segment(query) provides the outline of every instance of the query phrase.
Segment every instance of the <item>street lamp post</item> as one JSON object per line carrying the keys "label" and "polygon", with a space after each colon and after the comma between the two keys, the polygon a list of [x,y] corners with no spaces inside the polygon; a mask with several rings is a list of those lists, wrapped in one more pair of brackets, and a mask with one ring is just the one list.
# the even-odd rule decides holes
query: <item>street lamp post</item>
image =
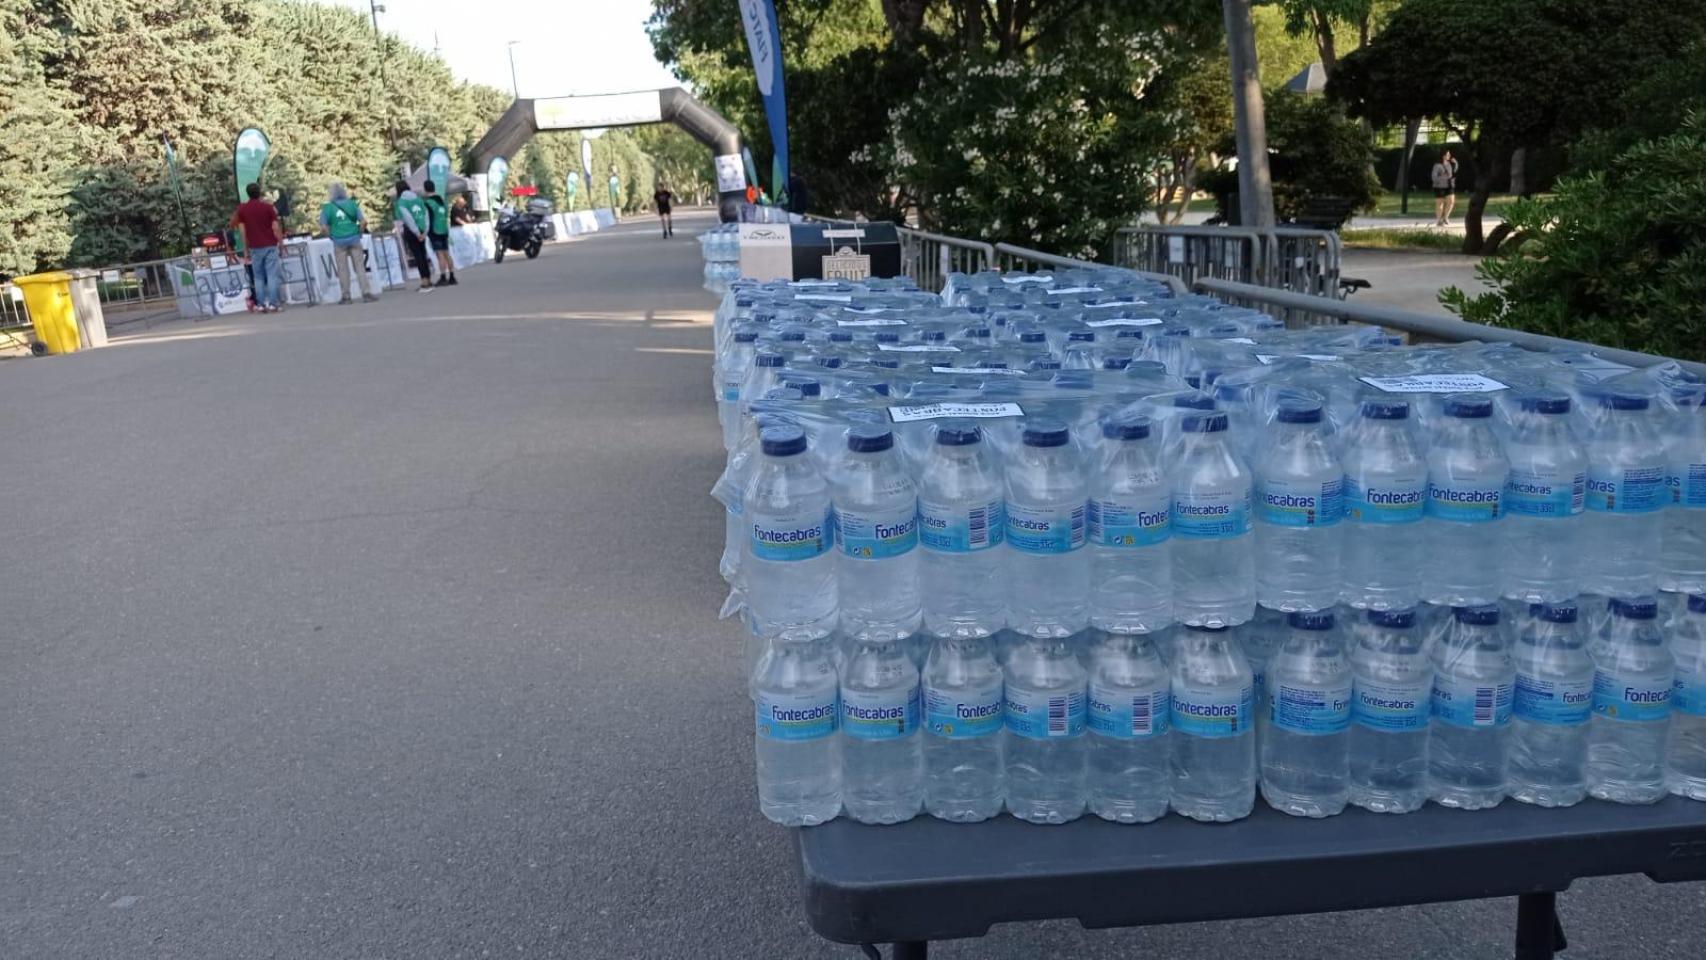
{"label": "street lamp post", "polygon": [[517,100],[519,98],[519,89],[514,54],[514,48],[520,41],[510,40],[507,44],[509,63],[512,76],[512,92]]}

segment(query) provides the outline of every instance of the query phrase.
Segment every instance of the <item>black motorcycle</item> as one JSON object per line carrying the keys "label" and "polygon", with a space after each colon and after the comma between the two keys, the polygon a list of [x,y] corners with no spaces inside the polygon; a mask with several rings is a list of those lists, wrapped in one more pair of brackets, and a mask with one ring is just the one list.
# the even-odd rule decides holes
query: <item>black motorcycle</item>
{"label": "black motorcycle", "polygon": [[544,242],[549,239],[554,231],[548,217],[534,212],[518,213],[511,211],[501,213],[495,227],[495,262],[501,263],[507,251],[523,251],[528,259],[534,259],[539,255]]}

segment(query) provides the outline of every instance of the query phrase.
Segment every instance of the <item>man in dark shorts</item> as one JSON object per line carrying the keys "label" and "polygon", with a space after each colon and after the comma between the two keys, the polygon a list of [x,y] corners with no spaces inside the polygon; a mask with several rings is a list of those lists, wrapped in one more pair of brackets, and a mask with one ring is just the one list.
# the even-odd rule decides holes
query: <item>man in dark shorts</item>
{"label": "man in dark shorts", "polygon": [[430,217],[424,202],[408,186],[406,182],[399,180],[395,185],[396,199],[393,214],[401,241],[419,275],[421,292],[431,292],[433,288],[431,261],[427,253],[425,237],[427,232]]}
{"label": "man in dark shorts", "polygon": [[653,197],[660,219],[664,238],[672,237],[673,233],[672,222],[672,210],[673,194],[667,187],[666,183],[660,179]]}
{"label": "man in dark shorts", "polygon": [[422,200],[428,210],[429,222],[427,239],[436,256],[440,275],[436,285],[440,287],[457,285],[454,264],[449,251],[449,208],[443,198],[436,191],[434,182],[429,179],[423,182],[424,196]]}

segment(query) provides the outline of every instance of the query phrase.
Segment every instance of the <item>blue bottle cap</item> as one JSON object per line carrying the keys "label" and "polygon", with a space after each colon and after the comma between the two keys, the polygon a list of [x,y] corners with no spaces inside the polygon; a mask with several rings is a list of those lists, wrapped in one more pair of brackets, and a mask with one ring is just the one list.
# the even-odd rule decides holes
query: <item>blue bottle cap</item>
{"label": "blue bottle cap", "polygon": [[1322,404],[1316,400],[1300,398],[1288,398],[1280,401],[1276,408],[1276,418],[1279,423],[1302,424],[1313,424],[1320,423],[1322,419]]}
{"label": "blue bottle cap", "polygon": [[1567,395],[1547,393],[1538,393],[1522,396],[1519,401],[1521,410],[1545,415],[1558,415],[1570,413],[1571,401]]}
{"label": "blue bottle cap", "polygon": [[1599,402],[1601,407],[1619,411],[1643,411],[1649,409],[1650,401],[1648,397],[1636,394],[1612,392],[1602,395]]}
{"label": "blue bottle cap", "polygon": [[1106,370],[1123,370],[1127,368],[1131,362],[1131,358],[1127,357],[1109,357],[1104,359],[1102,366]]}
{"label": "blue bottle cap", "polygon": [[1559,602],[1557,603],[1540,603],[1530,604],[1530,614],[1546,622],[1565,624],[1578,622],[1579,610],[1576,602]]}
{"label": "blue bottle cap", "polygon": [[1038,371],[1053,370],[1060,370],[1062,366],[1060,361],[1052,359],[1039,359],[1031,362],[1030,369]]}
{"label": "blue bottle cap", "polygon": [[946,337],[946,332],[941,330],[926,330],[922,332],[920,339],[925,342],[934,342],[945,341]]}
{"label": "blue bottle cap", "polygon": [[1185,624],[1185,630],[1203,633],[1219,633],[1227,631],[1231,628],[1224,624]]}
{"label": "blue bottle cap", "polygon": [[1047,448],[1064,446],[1069,440],[1069,431],[1066,425],[1058,421],[1039,418],[1027,423],[1022,432],[1022,442],[1027,447]]}
{"label": "blue bottle cap", "polygon": [[936,445],[947,446],[959,446],[976,444],[982,441],[982,430],[977,424],[964,421],[948,421],[938,427],[935,439]]}
{"label": "blue bottle cap", "polygon": [[1020,333],[1018,338],[1020,343],[1041,343],[1046,342],[1046,335],[1041,331],[1030,330]]}
{"label": "blue bottle cap", "polygon": [[1075,330],[1068,333],[1068,342],[1095,342],[1095,332],[1090,330]]}
{"label": "blue bottle cap", "polygon": [[1394,629],[1408,629],[1414,626],[1416,621],[1416,611],[1412,608],[1389,610],[1367,610],[1366,615],[1367,622],[1376,626]]}
{"label": "blue bottle cap", "polygon": [[784,386],[798,390],[802,397],[821,397],[821,385],[818,380],[807,378],[792,378],[784,381]]}
{"label": "blue bottle cap", "polygon": [[739,330],[734,333],[734,342],[739,343],[751,343],[756,341],[757,337],[757,331],[751,330]]}
{"label": "blue bottle cap", "polygon": [[1215,410],[1215,402],[1213,398],[1202,394],[1184,394],[1174,397],[1173,404],[1174,408],[1209,411]]}
{"label": "blue bottle cap", "polygon": [[882,331],[874,334],[873,341],[879,343],[898,343],[900,338],[898,333],[893,331]]}
{"label": "blue bottle cap", "polygon": [[1189,433],[1214,433],[1226,431],[1228,427],[1228,420],[1226,414],[1218,412],[1206,412],[1193,414],[1184,417],[1181,424],[1182,431]]}
{"label": "blue bottle cap", "polygon": [[1141,440],[1150,436],[1151,424],[1148,418],[1138,415],[1111,418],[1102,423],[1102,433],[1105,438],[1128,441]]}
{"label": "blue bottle cap", "polygon": [[1298,630],[1320,631],[1329,630],[1334,626],[1334,614],[1329,610],[1292,612],[1288,614],[1287,621],[1290,628]]}
{"label": "blue bottle cap", "polygon": [[1706,594],[1690,594],[1687,599],[1687,610],[1692,613],[1706,614]]}
{"label": "blue bottle cap", "polygon": [[826,368],[833,369],[840,368],[843,364],[843,358],[838,356],[820,356],[814,359],[817,365]]}
{"label": "blue bottle cap", "polygon": [[1458,419],[1476,419],[1487,418],[1492,415],[1493,407],[1491,399],[1485,397],[1459,395],[1446,398],[1444,409],[1446,416]]}
{"label": "blue bottle cap", "polygon": [[[851,452],[878,452],[893,448],[894,438],[892,430],[886,426],[875,424],[859,424],[850,428],[846,445]],[[886,389],[886,384],[878,384]]]}
{"label": "blue bottle cap", "polygon": [[764,428],[760,434],[762,453],[768,456],[782,457],[796,455],[804,452],[807,448],[807,439],[803,430],[798,425],[780,424]]}
{"label": "blue bottle cap", "polygon": [[1460,623],[1472,625],[1497,625],[1500,620],[1500,608],[1495,604],[1478,605],[1453,607],[1453,613],[1456,620]]}
{"label": "blue bottle cap", "polygon": [[849,331],[831,331],[828,337],[830,342],[852,342],[853,336]]}
{"label": "blue bottle cap", "polygon": [[1363,418],[1378,420],[1402,420],[1408,418],[1410,410],[1409,401],[1401,400],[1364,400],[1360,407],[1360,414]]}
{"label": "blue bottle cap", "polygon": [[1610,602],[1610,608],[1613,615],[1632,620],[1648,620],[1655,619],[1657,615],[1657,602],[1655,597],[1648,595],[1629,597],[1615,597]]}
{"label": "blue bottle cap", "polygon": [[761,367],[781,367],[785,365],[786,359],[784,355],[777,353],[760,353],[755,356],[754,361],[755,365]]}

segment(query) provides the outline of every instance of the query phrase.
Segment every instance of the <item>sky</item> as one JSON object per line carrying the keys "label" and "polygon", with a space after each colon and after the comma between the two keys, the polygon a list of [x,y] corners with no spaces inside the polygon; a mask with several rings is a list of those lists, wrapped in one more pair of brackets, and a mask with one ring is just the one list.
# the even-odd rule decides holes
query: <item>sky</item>
{"label": "sky", "polygon": [[[515,74],[522,98],[656,89],[680,84],[654,57],[643,26],[653,5],[647,0],[379,0],[385,11],[379,14],[379,28],[429,52],[436,47],[457,77],[508,91],[512,89],[508,43],[514,41]],[[329,0],[334,4],[368,12],[369,0]]]}

